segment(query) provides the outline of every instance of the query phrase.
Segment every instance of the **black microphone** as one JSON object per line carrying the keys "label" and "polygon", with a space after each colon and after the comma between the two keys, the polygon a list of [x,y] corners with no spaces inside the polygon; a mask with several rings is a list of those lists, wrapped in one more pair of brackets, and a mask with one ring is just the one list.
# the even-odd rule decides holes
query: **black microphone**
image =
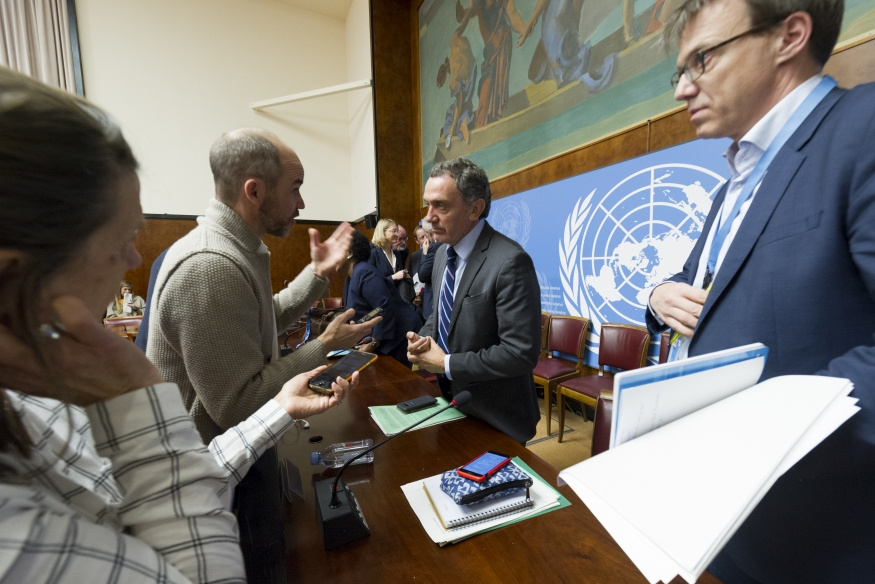
{"label": "black microphone", "polygon": [[451,408],[458,407],[468,402],[471,398],[470,391],[463,391],[456,395],[448,405],[373,446],[359,453],[345,462],[334,479],[327,479],[315,483],[316,504],[323,535],[324,549],[329,550],[344,544],[370,535],[369,529],[359,506],[357,499],[341,479],[341,475],[350,464],[391,440],[439,414]]}

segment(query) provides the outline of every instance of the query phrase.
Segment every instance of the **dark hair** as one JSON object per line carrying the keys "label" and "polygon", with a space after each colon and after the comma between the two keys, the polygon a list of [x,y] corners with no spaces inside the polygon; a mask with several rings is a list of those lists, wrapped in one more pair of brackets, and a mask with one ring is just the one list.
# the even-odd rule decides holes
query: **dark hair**
{"label": "dark hair", "polygon": [[[812,57],[822,66],[828,61],[839,36],[844,9],[844,0],[745,0],[748,10],[752,27],[763,26],[773,23],[777,24],[791,14],[799,11],[808,13],[812,20],[812,32],[808,45]],[[664,30],[664,39],[668,47],[679,37],[688,23],[702,9],[713,0],[686,0],[671,16]]]}
{"label": "dark hair", "polygon": [[352,242],[350,246],[349,252],[355,264],[356,263],[369,260],[372,248],[371,244],[367,237],[362,233],[358,231],[354,231],[352,235]]}
{"label": "dark hair", "polygon": [[[91,235],[110,220],[116,210],[113,185],[123,175],[137,171],[137,162],[117,125],[100,109],[74,96],[50,87],[0,66],[0,248],[23,252],[24,258],[0,268],[0,322],[49,364],[36,333],[41,317],[37,300],[47,282],[79,253]],[[0,436],[4,445],[7,437]]]}
{"label": "dark hair", "polygon": [[229,205],[236,201],[243,184],[250,178],[258,178],[264,181],[267,188],[274,189],[282,174],[282,170],[279,150],[275,143],[279,140],[274,134],[257,128],[243,128],[223,134],[212,146],[209,155],[210,165],[214,179],[217,199]]}
{"label": "dark hair", "polygon": [[0,67],[0,248],[19,250],[28,255],[27,260],[8,267],[0,278],[0,318],[18,334],[25,336],[35,330],[38,316],[34,301],[45,282],[76,255],[89,237],[112,217],[117,207],[112,186],[120,177],[137,169],[136,159],[118,127],[106,114],[90,103]]}
{"label": "dark hair", "polygon": [[479,218],[487,218],[491,205],[491,191],[488,177],[484,170],[466,158],[456,158],[436,163],[429,172],[430,178],[447,175],[453,178],[466,206],[470,207],[479,199],[484,199],[485,207]]}

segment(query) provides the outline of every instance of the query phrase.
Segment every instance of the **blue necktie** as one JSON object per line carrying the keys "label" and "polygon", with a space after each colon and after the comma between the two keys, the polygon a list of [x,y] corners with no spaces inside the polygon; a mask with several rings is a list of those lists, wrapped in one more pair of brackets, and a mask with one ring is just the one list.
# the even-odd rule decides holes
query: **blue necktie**
{"label": "blue necktie", "polygon": [[448,335],[452,313],[454,294],[456,266],[456,260],[458,256],[453,247],[448,246],[447,253],[447,261],[445,274],[441,290],[439,312],[438,343],[445,353],[450,353],[448,346]]}

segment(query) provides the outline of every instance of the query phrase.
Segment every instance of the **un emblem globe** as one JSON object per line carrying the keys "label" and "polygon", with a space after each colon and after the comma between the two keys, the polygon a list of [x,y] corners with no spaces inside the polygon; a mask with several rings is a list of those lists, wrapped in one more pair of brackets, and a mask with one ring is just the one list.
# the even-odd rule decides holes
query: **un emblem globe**
{"label": "un emblem globe", "polygon": [[598,201],[595,189],[586,197],[580,200],[566,222],[566,228],[560,244],[560,256],[564,251],[568,260],[576,259],[577,270],[573,270],[572,261],[563,264],[570,273],[562,273],[566,307],[570,313],[586,315],[599,322],[623,322],[643,324],[644,311],[651,288],[681,270],[701,231],[713,198],[726,179],[703,167],[684,164],[664,164],[642,169],[622,179]]}

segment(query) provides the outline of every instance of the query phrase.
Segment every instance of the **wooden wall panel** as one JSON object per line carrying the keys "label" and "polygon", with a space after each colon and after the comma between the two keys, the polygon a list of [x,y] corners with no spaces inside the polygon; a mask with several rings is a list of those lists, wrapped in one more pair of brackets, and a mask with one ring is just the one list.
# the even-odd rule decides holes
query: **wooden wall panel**
{"label": "wooden wall panel", "polygon": [[409,0],[371,0],[374,65],[379,212],[381,218],[390,218],[404,226],[412,240],[413,229],[420,219],[421,192],[417,159],[419,138],[418,89],[413,71],[414,55],[418,56],[418,46],[414,42],[416,38],[411,32],[416,26]]}
{"label": "wooden wall panel", "polygon": [[135,246],[143,258],[143,262],[140,267],[130,271],[126,275],[126,279],[130,280],[137,294],[146,298],[148,294],[148,284],[151,267],[155,259],[174,242],[196,227],[196,222],[192,219],[163,219],[147,218],[144,226],[138,233],[135,239]]}
{"label": "wooden wall panel", "polygon": [[[302,269],[310,263],[310,252],[308,228],[314,228],[319,232],[321,240],[328,239],[335,229],[337,225],[321,224],[296,224],[286,239],[268,235],[263,239],[271,252],[271,275],[273,291],[277,292],[289,281],[295,278]],[[189,219],[147,219],[144,227],[137,235],[135,244],[143,259],[142,266],[126,273],[126,279],[131,280],[138,295],[146,296],[149,277],[152,264],[159,254],[196,226],[196,221]],[[330,276],[328,296],[341,296],[343,288],[343,276],[335,274]],[[355,226],[370,236],[369,232],[363,229],[363,223]]]}

